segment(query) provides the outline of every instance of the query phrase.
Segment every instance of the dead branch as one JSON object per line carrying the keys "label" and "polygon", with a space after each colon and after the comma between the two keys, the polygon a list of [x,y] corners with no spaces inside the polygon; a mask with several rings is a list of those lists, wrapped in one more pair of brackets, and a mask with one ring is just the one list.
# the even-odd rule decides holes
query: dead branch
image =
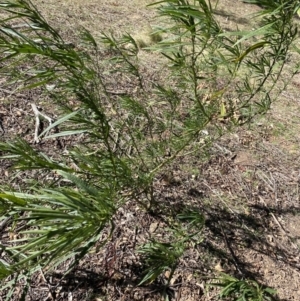
{"label": "dead branch", "polygon": [[[34,143],[38,143],[40,142],[39,135],[40,121],[40,117],[44,118],[45,119],[49,122],[49,125],[51,125],[53,120],[48,116],[39,111],[36,105],[31,103],[31,106],[36,118],[36,122],[34,138]],[[47,132],[46,131],[45,136],[49,133]]]}

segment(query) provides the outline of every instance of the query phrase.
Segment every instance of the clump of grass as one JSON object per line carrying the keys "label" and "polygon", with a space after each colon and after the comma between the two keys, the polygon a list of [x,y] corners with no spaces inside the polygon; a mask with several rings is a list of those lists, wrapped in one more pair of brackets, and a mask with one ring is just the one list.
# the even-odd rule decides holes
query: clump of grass
{"label": "clump of grass", "polygon": [[274,300],[273,297],[277,292],[273,289],[260,285],[254,280],[240,280],[234,277],[225,274],[221,274],[221,277],[217,278],[218,282],[215,282],[209,285],[212,286],[221,287],[221,291],[218,296],[226,300],[239,301],[269,301]]}
{"label": "clump of grass", "polygon": [[161,34],[161,33],[156,30],[152,29],[151,25],[150,27],[149,25],[148,27],[135,34],[132,36],[136,43],[140,49],[146,48],[154,45],[157,43],[161,42],[163,38]]}

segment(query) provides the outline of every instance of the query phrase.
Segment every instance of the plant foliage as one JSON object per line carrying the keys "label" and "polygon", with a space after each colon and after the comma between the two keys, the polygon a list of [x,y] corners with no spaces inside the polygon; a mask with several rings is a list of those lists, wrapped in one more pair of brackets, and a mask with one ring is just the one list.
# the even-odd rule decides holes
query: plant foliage
{"label": "plant foliage", "polygon": [[210,285],[220,287],[222,288],[218,297],[228,299],[234,301],[269,301],[273,300],[272,296],[275,295],[276,291],[270,288],[259,285],[256,281],[250,280],[240,280],[236,278],[229,275],[223,274],[219,279],[218,277],[219,282],[213,283]]}
{"label": "plant foliage", "polygon": [[[20,139],[0,143],[2,159],[10,160],[16,170],[38,170],[48,175],[41,181],[21,183],[20,189],[0,187],[1,210],[4,217],[12,217],[15,224],[22,224],[23,228],[11,242],[0,246],[9,259],[0,262],[0,277],[4,279],[10,275],[15,275],[16,282],[25,275],[29,276],[38,269],[46,270],[70,258],[70,268],[75,264],[98,242],[102,245],[110,238],[103,240],[101,235],[104,230],[112,234],[114,227],[113,218],[117,209],[128,201],[136,201],[143,209],[155,211],[157,205],[155,198],[153,181],[160,172],[179,156],[199,152],[223,134],[237,126],[251,122],[255,116],[266,112],[289,80],[280,81],[293,42],[297,35],[297,29],[293,22],[293,17],[297,4],[293,1],[282,1],[271,10],[265,10],[258,17],[257,28],[250,31],[226,32],[215,19],[213,4],[209,1],[168,0],[155,3],[163,25],[160,33],[166,38],[147,50],[156,51],[166,65],[167,78],[165,82],[151,82],[143,75],[138,56],[140,49],[133,37],[128,34],[119,39],[108,33],[103,33],[101,41],[97,41],[86,29],[81,30],[78,45],[68,44],[55,28],[51,27],[30,0],[0,0],[0,8],[5,17],[0,20],[0,73],[6,80],[6,85],[16,90],[42,88],[63,116],[46,129],[41,136],[59,125],[61,130],[43,139],[50,139],[68,136],[78,139],[78,143],[57,156],[48,155],[36,149],[34,145]],[[167,268],[173,271],[184,248],[179,242],[155,242],[148,242],[140,248],[149,267],[143,282],[152,281]],[[202,215],[189,208],[178,215],[178,221],[201,228],[203,224]],[[125,77],[128,81],[128,90],[119,92],[111,88],[112,77],[115,87],[122,86]],[[199,232],[194,231],[189,240]]]}

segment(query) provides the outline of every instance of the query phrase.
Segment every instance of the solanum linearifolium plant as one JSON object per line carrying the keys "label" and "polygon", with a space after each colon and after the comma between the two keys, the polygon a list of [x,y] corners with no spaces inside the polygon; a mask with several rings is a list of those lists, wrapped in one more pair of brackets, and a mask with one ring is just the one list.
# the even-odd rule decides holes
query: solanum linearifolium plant
{"label": "solanum linearifolium plant", "polygon": [[224,298],[225,300],[240,301],[270,301],[275,299],[273,297],[276,293],[276,291],[270,288],[263,286],[252,280],[243,280],[245,279],[240,280],[227,274],[222,274],[216,279],[217,281],[211,283],[210,286],[220,287],[221,291],[219,295],[220,298]]}
{"label": "solanum linearifolium plant", "polygon": [[[44,89],[62,116],[41,134],[59,126],[61,131],[43,139],[80,135],[76,144],[56,156],[50,156],[37,150],[34,145],[19,138],[15,140],[0,143],[1,159],[10,160],[16,170],[38,170],[42,173],[53,175],[40,182],[23,182],[19,189],[0,187],[0,196],[2,215],[24,225],[16,240],[1,246],[6,255],[7,260],[0,261],[0,276],[4,279],[11,275],[30,275],[38,269],[47,270],[69,258],[73,266],[99,241],[102,246],[114,231],[113,218],[117,209],[128,201],[135,201],[146,210],[155,210],[156,204],[153,181],[157,174],[178,157],[201,151],[208,144],[235,127],[251,122],[256,115],[265,113],[287,83],[281,77],[291,46],[297,35],[297,29],[293,22],[293,17],[296,7],[295,1],[283,1],[272,10],[264,11],[257,17],[259,26],[248,31],[226,32],[215,19],[213,3],[202,0],[193,1],[177,0],[161,1],[155,4],[162,21],[161,33],[165,39],[148,49],[164,59],[160,61],[166,64],[167,76],[163,82],[150,82],[140,66],[138,55],[140,49],[133,37],[128,34],[119,39],[104,32],[100,41],[96,41],[87,30],[80,30],[80,47],[74,47],[66,42],[56,29],[50,26],[30,0],[0,1],[0,9],[4,16],[0,22],[0,44],[1,76],[6,78],[6,86],[21,89]],[[142,253],[147,259],[147,250],[151,250],[151,258],[158,245],[166,249],[160,256],[167,254],[170,268],[176,267],[176,262],[170,264],[170,258],[176,261],[184,248],[186,240],[178,239],[180,247],[172,247],[172,242],[156,242],[143,248]],[[141,283],[163,272],[151,269]],[[124,86],[124,79],[128,81],[128,90],[115,92],[113,87]],[[108,233],[106,240],[100,240],[104,228]],[[200,214],[190,214],[189,223],[193,224],[193,217]],[[8,282],[6,287],[13,286],[14,282]],[[13,24],[25,24],[20,27]]]}

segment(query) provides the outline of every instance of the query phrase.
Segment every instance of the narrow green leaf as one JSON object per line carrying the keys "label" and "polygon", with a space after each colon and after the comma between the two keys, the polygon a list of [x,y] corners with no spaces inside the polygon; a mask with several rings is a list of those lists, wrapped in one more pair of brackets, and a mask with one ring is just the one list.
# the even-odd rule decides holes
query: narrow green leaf
{"label": "narrow green leaf", "polygon": [[16,205],[20,206],[24,206],[28,203],[26,201],[14,195],[6,193],[7,194],[0,194],[0,202],[2,198],[3,199],[6,199],[15,204]]}
{"label": "narrow green leaf", "polygon": [[241,62],[248,54],[257,49],[262,48],[269,44],[269,42],[265,41],[261,42],[259,42],[255,44],[250,46],[251,47],[248,47],[244,53],[241,53],[243,54],[234,61],[238,62]]}
{"label": "narrow green leaf", "polygon": [[257,29],[258,30],[246,31],[242,31],[228,32],[224,32],[218,35],[221,37],[236,36],[243,36],[231,47],[234,47],[244,41],[252,37],[262,35],[266,33],[271,34],[273,31],[274,35],[276,32],[273,30],[270,29],[274,26],[274,22],[266,25]]}
{"label": "narrow green leaf", "polygon": [[[78,114],[81,110],[80,108],[79,110],[72,112],[54,122],[54,123],[48,126],[39,136],[40,137],[42,136],[53,128],[54,128],[64,122],[71,119],[73,117]],[[59,134],[61,133],[56,133]],[[79,129],[78,131],[80,131]]]}
{"label": "narrow green leaf", "polygon": [[[85,130],[74,130],[64,131],[52,134],[45,136],[45,139],[55,138],[69,136],[76,135],[84,133],[86,133],[90,130],[86,129],[83,129]],[[40,136],[42,135],[41,133]]]}

